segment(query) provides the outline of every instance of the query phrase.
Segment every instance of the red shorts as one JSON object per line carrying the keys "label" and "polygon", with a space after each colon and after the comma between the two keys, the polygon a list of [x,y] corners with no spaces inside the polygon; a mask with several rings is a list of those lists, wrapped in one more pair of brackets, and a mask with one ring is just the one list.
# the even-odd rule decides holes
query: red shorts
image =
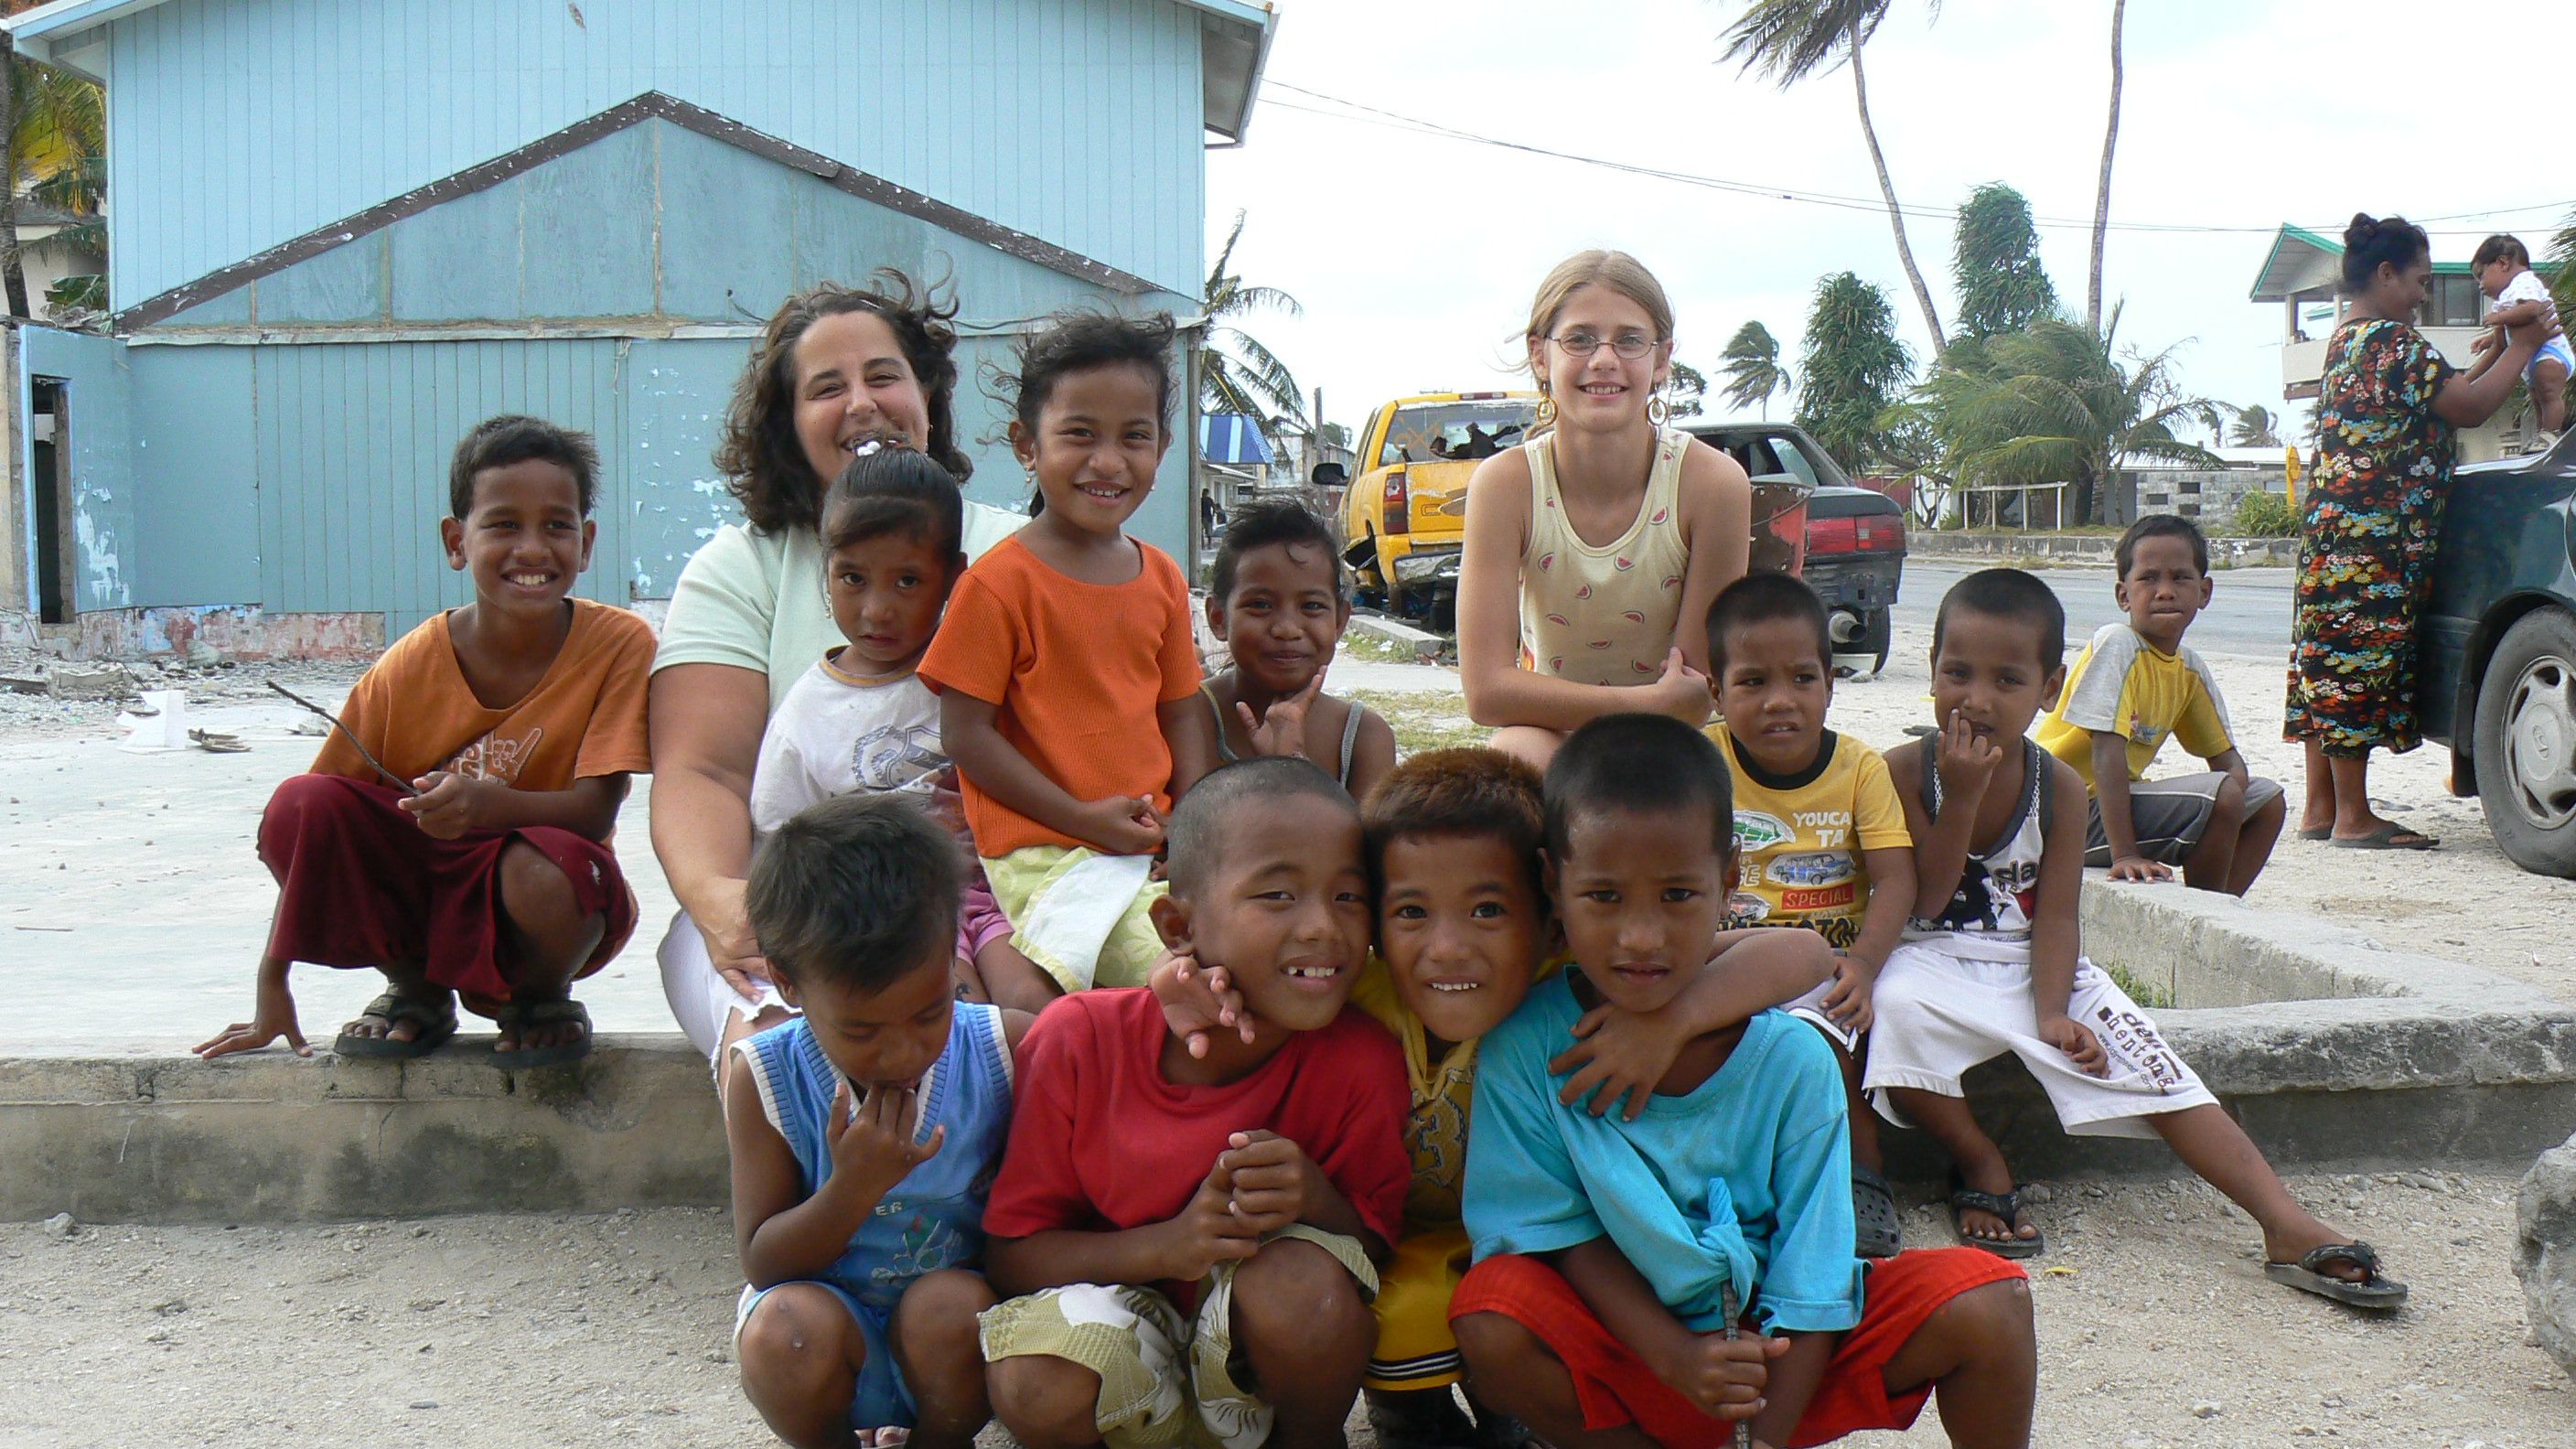
{"label": "red shorts", "polygon": [[514,841],[534,847],[562,871],[584,916],[605,915],[603,937],[575,976],[588,976],[617,954],[634,929],[638,908],[609,847],[570,830],[536,827],[439,840],[428,835],[395,803],[402,795],[388,785],[328,774],[302,774],[282,782],[261,818],[258,852],[281,886],[268,951],[286,959],[338,967],[380,967],[390,961],[421,961],[433,982],[458,990],[474,1009],[487,1012],[510,997],[510,984],[499,959],[503,909],[499,876],[501,856]]}
{"label": "red shorts", "polygon": [[[1625,1344],[1609,1334],[1569,1282],[1539,1259],[1509,1254],[1476,1262],[1453,1295],[1450,1316],[1489,1311],[1510,1318],[1539,1338],[1570,1371],[1587,1430],[1598,1431],[1632,1425],[1668,1449],[1730,1449],[1735,1425],[1704,1414],[1662,1380]],[[1956,1247],[1908,1251],[1874,1264],[1866,1275],[1864,1312],[1860,1323],[1841,1335],[1824,1377],[1789,1441],[1792,1447],[1823,1444],[1861,1430],[1902,1430],[1912,1425],[1932,1391],[1929,1384],[1894,1398],[1885,1391],[1883,1367],[1933,1314],[1953,1297],[1987,1284],[2026,1278],[2022,1268],[1979,1249]]]}

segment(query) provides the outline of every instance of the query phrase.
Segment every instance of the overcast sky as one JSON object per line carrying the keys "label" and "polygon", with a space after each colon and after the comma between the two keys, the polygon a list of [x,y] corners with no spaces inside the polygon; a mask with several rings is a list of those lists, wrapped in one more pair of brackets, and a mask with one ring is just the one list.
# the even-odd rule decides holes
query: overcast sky
{"label": "overcast sky", "polygon": [[[1554,261],[1589,245],[1632,250],[1665,282],[1677,309],[1677,358],[1712,374],[1726,339],[1748,318],[1770,327],[1793,363],[1817,277],[1847,268],[1884,287],[1918,361],[1930,348],[1883,213],[1746,196],[1301,111],[1335,109],[1292,86],[1518,143],[1675,171],[1873,200],[1877,193],[1845,69],[1785,91],[1719,64],[1719,33],[1741,8],[1728,0],[1277,0],[1281,18],[1247,145],[1208,154],[1210,258],[1239,207],[1251,215],[1235,259],[1247,280],[1285,288],[1306,305],[1303,319],[1258,315],[1249,325],[1311,387],[1325,388],[1327,417],[1356,428],[1376,402],[1405,391],[1503,385],[1534,288]],[[2576,6],[2525,0],[2145,0],[2127,12],[2125,84],[2112,220],[2252,229],[2168,234],[2113,231],[2106,266],[2106,298],[2127,300],[2121,343],[2178,352],[2187,387],[2280,411],[2279,308],[2246,299],[2279,222],[2339,232],[2355,209],[2422,217],[2534,208],[2432,224],[2437,259],[2465,259],[2488,229],[2515,230],[2538,250],[2576,201],[2556,62],[2576,52]],[[2042,255],[2061,296],[2080,316],[2107,91],[2109,0],[1954,0],[1931,21],[1919,0],[1901,0],[1864,55],[1873,113],[1900,200],[1941,213],[1907,223],[1917,259],[1950,326],[1951,211],[1976,183],[2001,179],[2027,194],[2041,219]],[[2522,85],[2485,75],[2503,54],[2534,57],[2541,69]]]}

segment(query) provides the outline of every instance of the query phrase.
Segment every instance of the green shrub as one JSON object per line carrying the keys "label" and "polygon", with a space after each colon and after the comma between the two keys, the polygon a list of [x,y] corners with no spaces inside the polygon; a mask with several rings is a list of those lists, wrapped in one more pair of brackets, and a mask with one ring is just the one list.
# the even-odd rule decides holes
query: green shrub
{"label": "green shrub", "polygon": [[2298,516],[2286,494],[2267,492],[2245,494],[2239,501],[2235,511],[2233,532],[2242,536],[2265,538],[2294,536],[2299,530]]}

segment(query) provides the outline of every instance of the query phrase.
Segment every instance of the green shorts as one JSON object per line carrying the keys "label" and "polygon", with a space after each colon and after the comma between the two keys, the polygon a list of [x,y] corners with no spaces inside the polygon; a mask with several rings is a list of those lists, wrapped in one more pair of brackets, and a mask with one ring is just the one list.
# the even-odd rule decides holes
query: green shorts
{"label": "green shorts", "polygon": [[[1194,1320],[1186,1320],[1170,1299],[1153,1289],[1129,1285],[1074,1284],[1011,1299],[979,1315],[980,1344],[987,1363],[1031,1354],[1062,1358],[1095,1372],[1102,1380],[1094,1419],[1108,1449],[1159,1449],[1180,1444],[1202,1449],[1258,1449],[1270,1436],[1274,1412],[1245,1384],[1249,1371],[1231,1340],[1231,1303],[1236,1264],[1221,1264],[1206,1285]],[[1376,1294],[1377,1274],[1355,1239],[1297,1224],[1265,1239],[1297,1238],[1319,1244],[1352,1273],[1367,1299]]]}

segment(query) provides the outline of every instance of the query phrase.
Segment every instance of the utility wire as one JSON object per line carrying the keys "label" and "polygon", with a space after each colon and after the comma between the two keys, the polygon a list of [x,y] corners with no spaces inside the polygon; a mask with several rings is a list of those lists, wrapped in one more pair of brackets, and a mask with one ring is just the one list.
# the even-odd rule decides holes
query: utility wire
{"label": "utility wire", "polygon": [[[1847,195],[1705,175],[1564,151],[1487,135],[1320,92],[1272,77],[1264,80],[1262,106],[1458,141],[1745,196],[1880,214],[1888,210],[1884,197]],[[2279,225],[2228,225],[2111,220],[2108,230],[2139,233],[2271,235]],[[2576,209],[2576,199],[2422,217],[2417,223],[2457,221]],[[1951,211],[1917,204],[1898,206],[1899,213],[1911,218],[1941,221],[1954,219]],[[2092,218],[2033,216],[2036,226],[2090,230]],[[1327,103],[1333,110],[1280,99],[1270,93],[1281,90]],[[2335,235],[2340,225],[2331,223],[2305,229]],[[2482,229],[2435,233],[2447,235],[2481,235]]]}

